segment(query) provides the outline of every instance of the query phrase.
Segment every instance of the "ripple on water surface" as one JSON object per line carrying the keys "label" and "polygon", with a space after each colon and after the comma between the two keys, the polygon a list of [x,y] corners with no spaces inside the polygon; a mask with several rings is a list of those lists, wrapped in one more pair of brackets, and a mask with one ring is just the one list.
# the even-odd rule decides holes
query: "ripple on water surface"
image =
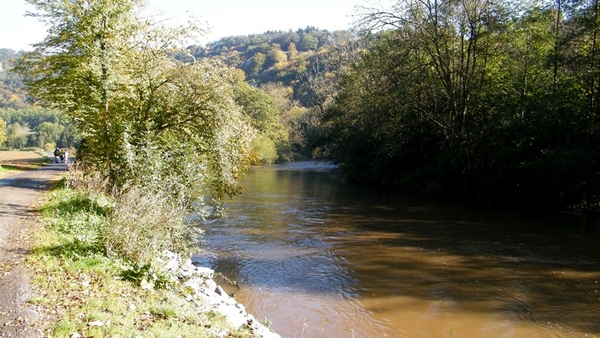
{"label": "ripple on water surface", "polygon": [[598,232],[587,233],[574,220],[521,213],[511,213],[430,202],[344,186],[326,171],[312,172],[309,164],[297,164],[251,171],[244,183],[248,191],[227,204],[229,217],[206,226],[205,253],[195,258],[241,283],[242,288],[236,297],[258,318],[267,317],[275,330],[285,337],[557,337],[600,336],[600,252],[598,248]]}

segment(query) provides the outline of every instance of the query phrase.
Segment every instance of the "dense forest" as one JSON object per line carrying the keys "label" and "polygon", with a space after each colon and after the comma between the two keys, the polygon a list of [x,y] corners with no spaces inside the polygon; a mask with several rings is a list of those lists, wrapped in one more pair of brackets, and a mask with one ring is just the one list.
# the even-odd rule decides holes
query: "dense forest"
{"label": "dense forest", "polygon": [[435,196],[448,196],[488,202],[559,209],[570,208],[590,212],[598,209],[600,198],[600,16],[598,0],[516,4],[512,2],[408,0],[389,10],[368,9],[362,17],[361,26],[367,30],[381,32],[372,47],[344,73],[334,103],[328,108],[323,120],[326,127],[325,144],[329,154],[338,161],[342,174],[350,180],[370,185],[390,186]]}
{"label": "dense forest", "polygon": [[[254,143],[254,164],[313,158],[330,158],[336,160],[341,175],[351,182],[373,186],[383,186],[433,196],[456,197],[484,202],[593,212],[598,210],[600,199],[600,107],[600,57],[598,32],[600,25],[597,1],[562,1],[516,5],[510,2],[464,1],[408,1],[398,1],[391,9],[363,8],[357,27],[358,34],[348,31],[329,32],[312,27],[290,31],[272,31],[261,34],[227,37],[203,46],[189,46],[186,52],[178,52],[174,57],[185,64],[198,60],[218,60],[239,70],[234,98],[259,134]],[[26,100],[19,77],[6,71],[6,63],[17,55],[9,50],[0,50],[2,59],[0,113],[9,128],[33,132],[40,126],[30,121],[15,121],[10,110],[24,108]],[[10,146],[39,145],[45,142],[40,135],[24,141],[11,141]],[[68,132],[55,140],[65,145],[72,141]],[[68,130],[63,119],[41,121],[59,125]]]}
{"label": "dense forest", "polygon": [[310,28],[291,31],[225,38],[204,47],[189,47],[195,57],[220,58],[244,71],[249,83],[268,92],[278,103],[281,119],[289,133],[291,148],[298,153],[336,159],[341,175],[349,181],[372,186],[385,186],[432,196],[453,197],[498,204],[591,211],[598,209],[600,185],[599,127],[600,69],[597,35],[599,20],[595,2],[566,2],[529,4],[516,7],[511,3],[473,1],[404,1],[390,10],[364,9],[359,29],[367,33],[360,36],[345,32],[331,33]]}

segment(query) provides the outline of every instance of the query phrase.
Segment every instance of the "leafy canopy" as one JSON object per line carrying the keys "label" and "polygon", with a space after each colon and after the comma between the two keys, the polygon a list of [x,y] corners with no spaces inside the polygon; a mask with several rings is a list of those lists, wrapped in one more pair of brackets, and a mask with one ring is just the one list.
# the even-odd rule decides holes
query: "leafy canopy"
{"label": "leafy canopy", "polygon": [[84,161],[109,179],[111,185],[121,187],[128,182],[153,185],[180,175],[173,193],[189,196],[210,190],[217,197],[234,193],[239,189],[237,180],[246,167],[253,132],[234,100],[235,72],[217,61],[206,60],[190,63],[176,60],[172,55],[184,52],[183,43],[200,31],[194,26],[166,28],[144,19],[141,14],[143,1],[137,0],[79,0],[75,1],[27,0],[39,10],[34,15],[48,24],[48,36],[20,59],[17,69],[24,75],[31,94],[45,104],[61,109],[75,122],[83,137],[81,153]]}

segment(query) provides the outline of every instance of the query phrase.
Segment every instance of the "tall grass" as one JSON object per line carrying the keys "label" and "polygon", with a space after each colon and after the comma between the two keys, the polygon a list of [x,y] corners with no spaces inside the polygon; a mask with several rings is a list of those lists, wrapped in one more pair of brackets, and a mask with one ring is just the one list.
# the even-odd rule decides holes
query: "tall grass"
{"label": "tall grass", "polygon": [[[92,227],[95,238],[103,248],[107,256],[119,256],[140,266],[148,264],[165,250],[169,250],[186,256],[196,249],[201,233],[199,229],[186,221],[186,216],[190,211],[189,203],[186,199],[178,197],[169,186],[126,184],[117,189],[108,187],[106,179],[98,175],[86,175],[74,169],[69,179],[67,188],[76,191],[78,195],[76,199],[87,205],[82,207],[91,213],[86,213],[87,217],[94,214],[99,214],[104,218],[101,224]],[[82,235],[82,229],[76,229]]]}
{"label": "tall grass", "polygon": [[159,254],[165,250],[169,250],[187,256],[197,243],[200,235],[199,231],[184,221],[184,217],[188,210],[185,206],[178,203],[168,191],[162,191],[141,186],[132,186],[126,188],[121,192],[112,196],[115,203],[109,218],[109,226],[106,231],[106,247],[109,254],[115,253],[139,264],[148,264]]}

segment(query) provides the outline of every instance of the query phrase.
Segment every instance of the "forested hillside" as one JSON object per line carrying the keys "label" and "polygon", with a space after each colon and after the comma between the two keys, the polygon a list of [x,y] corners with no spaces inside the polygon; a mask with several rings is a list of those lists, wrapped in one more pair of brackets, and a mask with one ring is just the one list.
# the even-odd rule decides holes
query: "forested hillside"
{"label": "forested hillside", "polygon": [[[230,66],[241,70],[236,100],[242,107],[260,133],[254,144],[255,154],[254,163],[262,163],[311,158],[320,136],[319,121],[325,105],[332,99],[335,92],[333,83],[337,81],[342,62],[347,62],[349,52],[360,49],[356,44],[357,40],[351,33],[343,31],[331,32],[311,27],[295,31],[279,32],[272,31],[253,35],[227,37],[203,46],[189,46],[188,54],[178,53],[175,58],[185,62],[204,59],[218,59]],[[8,71],[19,55],[12,50],[4,49],[0,51],[0,61],[2,65],[0,91],[0,108],[33,109],[26,104],[27,94],[23,89],[23,82],[17,73]],[[24,124],[11,118],[7,146],[18,147],[40,145],[40,136],[33,136],[37,124]],[[0,116],[14,116],[15,110],[0,111]],[[58,145],[66,144],[56,139]]]}
{"label": "forested hillside", "polygon": [[[190,46],[189,51],[195,59],[214,58],[223,60],[230,66],[243,70],[246,82],[262,91],[266,92],[274,102],[287,136],[287,146],[279,149],[280,160],[306,159],[318,154],[322,133],[320,126],[320,120],[326,106],[331,103],[335,94],[340,74],[365,46],[364,40],[348,31],[331,32],[311,27],[295,31],[272,31],[261,34],[227,37],[203,46]],[[190,56],[180,55],[184,59]]]}
{"label": "forested hillside", "polygon": [[18,53],[10,49],[0,48],[0,108],[4,108],[8,107],[13,108],[20,108],[25,106],[26,96],[23,86],[23,81],[19,75],[10,71],[14,61],[19,57]]}
{"label": "forested hillside", "polygon": [[277,32],[273,31],[255,35],[227,37],[203,46],[190,46],[190,52],[197,58],[222,58],[228,65],[244,70],[248,83],[257,86],[262,86],[268,83],[279,83],[294,88],[294,99],[298,100],[304,106],[314,106],[315,102],[308,88],[304,87],[307,74],[317,71],[324,71],[324,64],[320,64],[335,48],[346,43],[353,38],[350,33],[343,31],[331,32],[311,27],[295,31]]}

